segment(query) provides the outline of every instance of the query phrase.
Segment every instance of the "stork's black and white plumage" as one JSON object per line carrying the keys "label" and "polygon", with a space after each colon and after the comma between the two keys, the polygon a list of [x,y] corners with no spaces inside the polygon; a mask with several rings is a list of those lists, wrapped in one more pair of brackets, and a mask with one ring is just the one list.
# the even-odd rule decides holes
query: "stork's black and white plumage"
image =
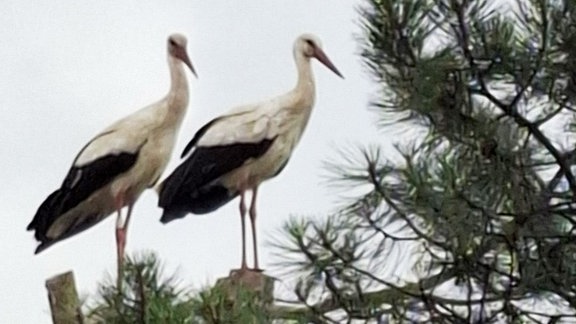
{"label": "stork's black and white plumage", "polygon": [[[171,85],[169,92],[163,99],[136,112],[116,122],[105,129],[84,146],[74,160],[70,169],[60,188],[47,197],[26,229],[35,231],[35,237],[40,243],[35,252],[38,253],[58,242],[81,232],[93,226],[114,212],[118,213],[116,232],[118,260],[119,267],[123,259],[126,236],[126,231],[134,204],[145,189],[153,186],[160,177],[170,158],[178,131],[186,112],[189,100],[189,91],[184,63],[195,73],[186,50],[186,38],[179,34],[173,34],[168,39],[167,43]],[[127,206],[126,220],[122,220],[121,209]]]}
{"label": "stork's black and white plumage", "polygon": [[285,167],[307,124],[315,99],[315,86],[311,63],[311,58],[316,58],[340,77],[342,76],[323,51],[319,39],[313,35],[305,34],[297,38],[294,44],[293,52],[298,72],[298,80],[294,89],[285,94],[261,103],[237,107],[226,114],[214,119],[200,129],[185,148],[182,157],[187,157],[166,180],[158,186],[159,198],[159,206],[164,209],[161,222],[166,223],[175,219],[184,217],[187,213],[202,214],[212,212],[240,195],[240,212],[242,228],[242,258],[241,269],[246,269],[245,224],[244,220],[246,212],[245,195],[247,191],[252,190],[252,196],[249,212],[251,222],[254,253],[254,268],[259,269],[258,260],[255,222],[256,216],[256,200],[258,187],[262,182],[275,176]]}

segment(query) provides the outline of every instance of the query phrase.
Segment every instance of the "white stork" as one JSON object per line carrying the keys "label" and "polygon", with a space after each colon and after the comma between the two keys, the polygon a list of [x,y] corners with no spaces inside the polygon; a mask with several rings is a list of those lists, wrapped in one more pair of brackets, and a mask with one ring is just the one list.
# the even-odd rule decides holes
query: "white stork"
{"label": "white stork", "polygon": [[[105,129],[84,146],[74,160],[70,169],[60,188],[48,196],[38,209],[27,230],[35,230],[35,237],[40,243],[35,252],[37,254],[56,243],[90,228],[112,213],[117,211],[116,234],[118,263],[119,271],[123,263],[127,229],[134,204],[145,189],[153,186],[164,170],[170,158],[178,131],[186,112],[189,100],[189,90],[183,62],[196,74],[186,51],[186,38],[179,34],[173,34],[167,39],[168,62],[171,79],[170,90],[164,98],[116,122]],[[127,206],[126,218],[123,222],[121,210]]]}
{"label": "white stork", "polygon": [[254,269],[259,270],[256,233],[256,199],[259,185],[264,181],[277,175],[285,167],[307,124],[315,101],[315,85],[311,63],[312,57],[317,59],[341,78],[342,75],[325,54],[317,37],[310,34],[303,34],[296,39],[293,49],[293,53],[298,73],[298,78],[295,88],[287,93],[260,103],[238,107],[223,115],[212,120],[201,128],[183,150],[182,157],[188,156],[165,181],[158,186],[159,198],[159,206],[164,209],[160,222],[165,223],[184,216],[188,213],[201,214],[212,212],[240,195],[239,207],[242,230],[242,253],[241,270],[246,270],[245,216],[246,212],[245,195],[248,190],[253,191],[249,211],[253,239]]}

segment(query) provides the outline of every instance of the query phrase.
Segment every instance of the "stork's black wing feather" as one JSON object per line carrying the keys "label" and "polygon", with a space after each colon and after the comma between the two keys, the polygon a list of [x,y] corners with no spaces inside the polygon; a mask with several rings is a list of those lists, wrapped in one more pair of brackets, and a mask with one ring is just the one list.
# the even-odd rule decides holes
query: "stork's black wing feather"
{"label": "stork's black wing feather", "polygon": [[[61,187],[46,198],[37,211],[27,230],[35,230],[35,238],[43,245],[50,245],[60,240],[73,235],[95,224],[95,222],[89,222],[89,224],[84,220],[78,220],[75,226],[57,238],[48,238],[46,235],[51,225],[61,216],[79,204],[96,191],[111,182],[114,178],[130,169],[136,162],[138,157],[139,151],[134,153],[128,153],[124,152],[116,154],[107,155],[97,159],[88,164],[81,166],[75,166],[71,168]],[[88,221],[92,215],[86,215]]]}
{"label": "stork's black wing feather", "polygon": [[196,144],[199,140],[214,123],[221,119],[222,118],[215,118],[200,128],[186,146],[183,151],[180,157],[184,158],[187,154]]}
{"label": "stork's black wing feather", "polygon": [[184,162],[179,165],[160,187],[159,198],[159,205],[164,211],[161,221],[167,222],[176,218],[180,218],[191,212],[198,214],[206,213],[215,210],[235,197],[239,193],[230,191],[218,182],[219,178],[244,164],[247,160],[260,157],[269,149],[276,138],[271,139],[265,139],[257,143],[239,143],[219,146],[201,147],[196,147],[195,151]]}

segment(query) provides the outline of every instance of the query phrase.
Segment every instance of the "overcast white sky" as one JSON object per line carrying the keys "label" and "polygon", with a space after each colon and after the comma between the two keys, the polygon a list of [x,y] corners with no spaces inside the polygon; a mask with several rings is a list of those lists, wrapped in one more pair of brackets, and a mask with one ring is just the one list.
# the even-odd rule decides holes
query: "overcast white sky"
{"label": "overcast white sky", "polygon": [[[208,120],[236,105],[258,101],[283,93],[293,86],[296,77],[291,49],[293,41],[301,32],[313,32],[321,38],[326,52],[347,79],[342,80],[318,63],[314,64],[318,92],[317,103],[307,130],[288,166],[282,174],[262,187],[259,196],[259,222],[261,261],[265,267],[273,261],[265,242],[290,215],[323,215],[335,206],[334,190],[326,185],[323,161],[335,157],[337,148],[374,139],[376,117],[366,108],[374,89],[361,66],[354,34],[358,32],[356,7],[359,1],[304,0],[200,1],[102,1],[82,2],[62,0],[40,1],[4,0],[0,14],[0,57],[1,161],[0,176],[2,182],[0,212],[0,258],[3,262],[0,278],[0,323],[51,323],[44,284],[46,278],[73,268],[81,294],[94,293],[97,282],[115,269],[114,218],[110,218],[90,230],[56,245],[37,256],[32,255],[37,242],[25,228],[43,199],[60,185],[75,155],[88,140],[108,124],[162,97],[167,92],[169,80],[165,46],[166,38],[172,32],[183,32],[189,39],[188,51],[200,77],[191,81],[191,102],[168,172],[178,163],[177,157],[194,132]],[[156,206],[157,195],[147,190],[136,206],[128,238],[128,253],[148,249],[157,251],[170,271],[178,269],[184,281],[198,287],[225,275],[239,264],[240,227],[236,201],[210,215],[198,217],[191,216],[165,226],[159,223],[160,211]]]}

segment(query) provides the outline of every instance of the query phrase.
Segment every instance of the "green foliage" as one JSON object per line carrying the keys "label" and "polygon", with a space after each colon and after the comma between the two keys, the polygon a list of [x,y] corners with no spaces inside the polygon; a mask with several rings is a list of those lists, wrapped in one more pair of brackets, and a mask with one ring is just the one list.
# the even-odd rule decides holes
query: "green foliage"
{"label": "green foliage", "polygon": [[[200,324],[271,323],[271,314],[280,319],[284,318],[290,319],[289,323],[300,323],[299,318],[305,318],[307,314],[301,314],[299,309],[280,308],[270,309],[258,294],[243,285],[218,284],[213,287],[206,288],[193,294],[189,290],[182,288],[175,276],[165,278],[159,259],[152,253],[145,253],[133,258],[127,258],[124,265],[121,289],[118,289],[117,281],[110,278],[100,285],[97,296],[86,312],[87,323],[128,324],[138,323],[147,324],[165,323],[176,324],[185,324],[189,323]],[[283,323],[278,320],[274,323]]]}
{"label": "green foliage", "polygon": [[221,286],[217,286],[201,291],[194,300],[194,311],[202,320],[197,323],[213,324],[226,323],[255,323],[269,323],[270,321],[268,314],[256,294],[248,289],[240,287],[230,294],[228,290]]}
{"label": "green foliage", "polygon": [[99,297],[94,306],[88,312],[87,318],[94,323],[115,323],[119,324],[130,323],[172,323],[176,324],[195,323],[194,312],[196,306],[186,290],[177,288],[178,284],[174,276],[167,279],[162,279],[162,268],[156,256],[151,253],[132,258],[126,258],[121,291],[118,290],[115,280],[109,280],[99,287]]}

